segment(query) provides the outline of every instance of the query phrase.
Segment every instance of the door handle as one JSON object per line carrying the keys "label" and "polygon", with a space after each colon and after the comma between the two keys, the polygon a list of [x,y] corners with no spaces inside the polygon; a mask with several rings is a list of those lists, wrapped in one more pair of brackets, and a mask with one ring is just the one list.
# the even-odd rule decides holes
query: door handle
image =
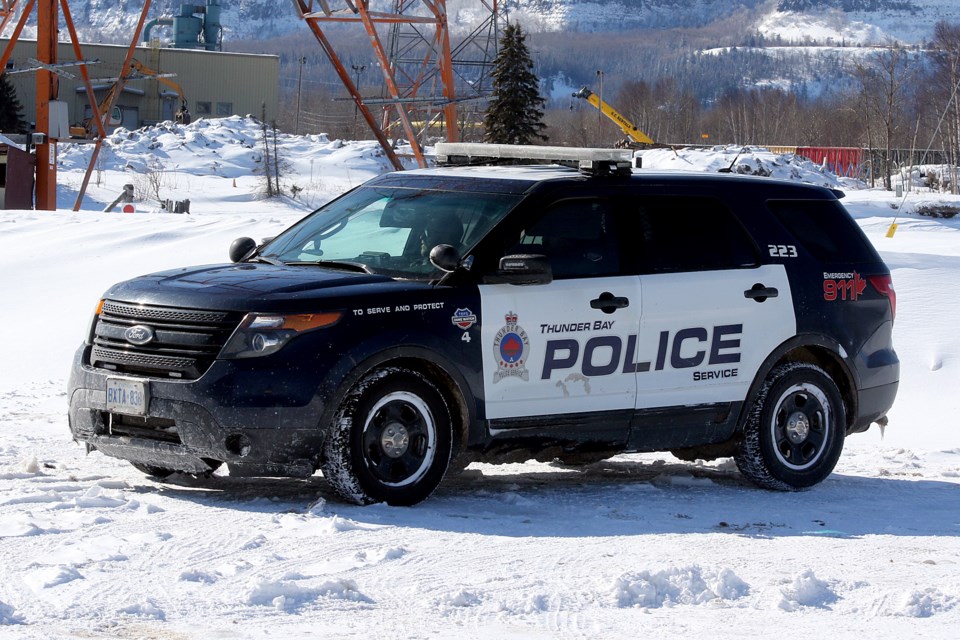
{"label": "door handle", "polygon": [[777,288],[771,287],[767,287],[760,283],[756,283],[749,289],[743,292],[746,298],[754,299],[757,303],[763,303],[766,299],[778,297],[779,293]]}
{"label": "door handle", "polygon": [[629,307],[629,302],[628,298],[615,296],[609,292],[603,292],[597,298],[590,301],[591,308],[600,310],[605,313],[612,314],[618,309]]}

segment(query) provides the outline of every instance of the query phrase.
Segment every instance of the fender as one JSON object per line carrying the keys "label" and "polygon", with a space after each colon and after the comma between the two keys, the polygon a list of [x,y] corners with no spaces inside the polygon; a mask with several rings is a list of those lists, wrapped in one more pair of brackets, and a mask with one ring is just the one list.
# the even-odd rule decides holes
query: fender
{"label": "fender", "polygon": [[799,348],[814,347],[823,349],[831,353],[845,378],[837,381],[845,401],[850,404],[848,411],[848,420],[857,415],[856,396],[844,392],[844,387],[859,389],[859,379],[854,368],[850,364],[850,357],[840,343],[826,335],[815,333],[803,333],[789,339],[777,346],[762,363],[750,387],[745,400],[741,407],[737,422],[736,431],[741,432],[747,416],[762,385],[771,371],[784,357],[788,353]]}
{"label": "fender", "polygon": [[465,432],[455,433],[456,445],[464,446],[485,436],[483,426],[478,417],[478,408],[482,403],[482,388],[470,384],[469,380],[480,381],[480,373],[463,370],[463,363],[456,363],[441,353],[441,341],[427,333],[411,335],[407,332],[383,332],[374,339],[368,339],[351,346],[347,353],[332,365],[316,393],[324,399],[324,409],[317,426],[324,431],[334,418],[337,409],[349,391],[361,378],[384,363],[404,359],[415,359],[427,362],[441,370],[453,381],[454,391],[461,399],[461,410],[466,417]]}

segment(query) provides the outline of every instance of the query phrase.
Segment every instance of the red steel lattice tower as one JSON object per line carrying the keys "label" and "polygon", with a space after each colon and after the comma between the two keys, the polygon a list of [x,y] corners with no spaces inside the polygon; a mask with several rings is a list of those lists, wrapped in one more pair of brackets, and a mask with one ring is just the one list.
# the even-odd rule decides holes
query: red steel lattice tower
{"label": "red steel lattice tower", "polygon": [[[452,46],[445,0],[394,0],[392,13],[371,11],[368,0],[347,0],[337,3],[326,0],[293,0],[296,10],[311,30],[367,124],[397,170],[403,168],[389,139],[391,129],[397,128],[408,141],[419,166],[426,166],[420,135],[438,118],[443,117],[447,140],[459,142],[461,122],[458,118],[458,102],[481,100],[495,55],[501,3],[496,0],[479,0],[485,17],[482,23],[456,45]],[[324,31],[325,26],[337,23],[359,23],[365,29],[384,82],[384,95],[378,99],[364,99]],[[374,105],[383,105],[383,116],[379,123],[370,108]],[[381,29],[388,30],[389,52]],[[410,116],[415,113],[420,116],[417,120]]]}

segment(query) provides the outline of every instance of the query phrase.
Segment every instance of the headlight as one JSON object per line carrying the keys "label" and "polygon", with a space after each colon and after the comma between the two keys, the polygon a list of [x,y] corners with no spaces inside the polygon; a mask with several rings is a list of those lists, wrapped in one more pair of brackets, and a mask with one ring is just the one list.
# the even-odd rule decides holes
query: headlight
{"label": "headlight", "polygon": [[96,307],[93,315],[89,323],[86,339],[86,344],[91,345],[93,344],[96,336],[96,329],[103,307],[105,300],[100,299]]}
{"label": "headlight", "polygon": [[226,359],[248,358],[264,356],[277,352],[296,336],[311,331],[331,326],[340,320],[343,315],[340,311],[311,314],[267,314],[251,313],[246,316],[221,350],[219,358]]}

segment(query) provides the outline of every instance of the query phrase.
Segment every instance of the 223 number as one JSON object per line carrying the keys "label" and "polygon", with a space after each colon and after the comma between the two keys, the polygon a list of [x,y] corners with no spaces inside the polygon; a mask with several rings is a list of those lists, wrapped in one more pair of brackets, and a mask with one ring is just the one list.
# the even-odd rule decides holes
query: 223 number
{"label": "223 number", "polygon": [[778,257],[797,258],[798,253],[795,245],[768,245],[769,253],[770,257]]}

